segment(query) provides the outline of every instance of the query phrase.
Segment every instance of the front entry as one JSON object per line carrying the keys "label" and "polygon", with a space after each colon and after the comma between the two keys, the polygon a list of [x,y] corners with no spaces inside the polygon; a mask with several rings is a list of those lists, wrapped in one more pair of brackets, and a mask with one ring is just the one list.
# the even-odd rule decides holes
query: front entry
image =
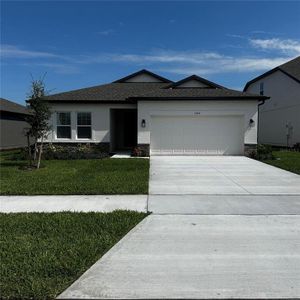
{"label": "front entry", "polygon": [[110,125],[111,139],[111,152],[126,150],[132,150],[137,144],[137,109],[111,109],[110,115],[111,119]]}

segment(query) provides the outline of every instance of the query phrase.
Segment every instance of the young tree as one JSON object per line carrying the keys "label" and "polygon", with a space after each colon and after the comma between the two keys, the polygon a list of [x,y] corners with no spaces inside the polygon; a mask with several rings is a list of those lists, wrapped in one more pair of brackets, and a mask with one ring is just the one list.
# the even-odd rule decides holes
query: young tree
{"label": "young tree", "polygon": [[[28,96],[27,103],[31,113],[26,119],[26,120],[30,127],[27,133],[29,137],[30,135],[34,140],[34,153],[33,160],[38,170],[40,166],[42,152],[43,148],[43,142],[48,133],[51,128],[48,123],[51,113],[48,105],[46,101],[42,99],[46,94],[45,87],[43,79],[38,80],[32,80],[31,86],[31,90]],[[31,162],[31,156],[30,159]]]}

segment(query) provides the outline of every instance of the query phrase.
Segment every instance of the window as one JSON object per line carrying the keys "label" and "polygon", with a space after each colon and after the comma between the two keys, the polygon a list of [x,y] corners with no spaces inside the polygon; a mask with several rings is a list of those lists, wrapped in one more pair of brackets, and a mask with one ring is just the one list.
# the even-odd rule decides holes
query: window
{"label": "window", "polygon": [[77,138],[80,139],[91,139],[92,135],[91,120],[91,113],[89,112],[79,112],[81,113],[77,113]]}
{"label": "window", "polygon": [[264,95],[264,82],[261,82],[260,85],[260,95]]}
{"label": "window", "polygon": [[57,115],[57,138],[60,138],[71,139],[71,113],[69,112],[58,112]]}

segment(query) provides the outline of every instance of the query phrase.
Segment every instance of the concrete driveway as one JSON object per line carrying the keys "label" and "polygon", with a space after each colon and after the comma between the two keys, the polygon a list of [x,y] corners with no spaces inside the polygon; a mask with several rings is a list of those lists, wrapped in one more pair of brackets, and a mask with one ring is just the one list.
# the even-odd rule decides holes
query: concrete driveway
{"label": "concrete driveway", "polygon": [[300,216],[214,216],[150,215],[135,228],[61,295],[59,298],[64,299],[86,298],[91,299],[202,299],[262,299],[269,298],[297,299],[300,294]]}
{"label": "concrete driveway", "polygon": [[277,195],[281,194],[288,195],[300,195],[300,176],[246,157],[236,156],[151,156],[149,192],[150,195],[177,195],[201,195],[205,194],[224,195]]}
{"label": "concrete driveway", "polygon": [[58,298],[65,299],[212,299],[295,299],[300,296],[300,176],[244,157],[180,157],[152,156],[151,160],[150,191],[147,208],[154,213],[146,218],[66,290]]}

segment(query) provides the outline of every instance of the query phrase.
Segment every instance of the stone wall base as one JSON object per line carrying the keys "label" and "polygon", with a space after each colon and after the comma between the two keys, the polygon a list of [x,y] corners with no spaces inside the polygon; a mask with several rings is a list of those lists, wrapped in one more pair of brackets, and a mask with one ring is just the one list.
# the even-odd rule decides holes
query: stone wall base
{"label": "stone wall base", "polygon": [[150,156],[150,145],[148,144],[138,144],[138,147],[142,150],[143,154],[143,156],[148,156],[146,157]]}
{"label": "stone wall base", "polygon": [[257,144],[244,144],[244,155],[248,157],[255,157],[257,152]]}
{"label": "stone wall base", "polygon": [[63,148],[68,148],[71,150],[75,148],[77,148],[81,146],[85,146],[91,149],[92,150],[109,153],[110,149],[110,143],[106,142],[96,143],[83,142],[71,143],[65,142],[67,143],[57,142],[53,142],[51,143],[47,142],[45,143],[44,144],[44,149],[47,149],[47,147],[52,146],[50,145],[65,147]]}

